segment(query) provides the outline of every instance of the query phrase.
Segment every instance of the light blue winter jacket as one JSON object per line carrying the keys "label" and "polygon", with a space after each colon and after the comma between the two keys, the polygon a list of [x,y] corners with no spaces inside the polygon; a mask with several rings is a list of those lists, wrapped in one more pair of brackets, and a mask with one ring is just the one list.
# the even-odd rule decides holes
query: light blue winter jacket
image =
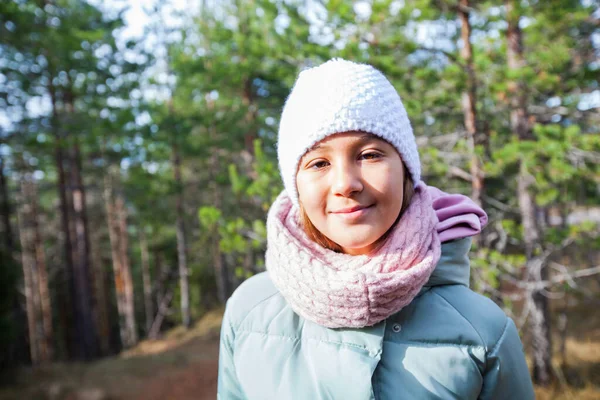
{"label": "light blue winter jacket", "polygon": [[271,282],[268,273],[261,273],[244,282],[228,301],[221,331],[218,389],[218,399],[304,399],[308,400],[327,399],[504,399],[525,400],[535,398],[520,339],[514,324],[494,302],[469,290],[469,252],[471,240],[467,238],[443,244],[441,259],[425,287],[407,307],[374,326],[360,329],[329,329],[304,319],[296,314]]}

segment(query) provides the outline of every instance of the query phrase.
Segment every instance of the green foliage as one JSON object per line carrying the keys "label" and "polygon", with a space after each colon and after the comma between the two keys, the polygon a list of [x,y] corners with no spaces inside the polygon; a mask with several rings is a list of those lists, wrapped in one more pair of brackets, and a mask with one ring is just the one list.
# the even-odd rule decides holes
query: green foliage
{"label": "green foliage", "polygon": [[227,222],[223,225],[219,227],[219,233],[221,237],[220,246],[221,250],[226,253],[240,252],[244,252],[248,243],[242,235],[242,232],[246,227],[245,221],[241,218],[237,218]]}
{"label": "green foliage", "polygon": [[206,206],[200,208],[198,212],[198,216],[200,221],[200,225],[205,229],[210,230],[214,229],[222,219],[222,214],[220,210],[214,207],[210,206]]}
{"label": "green foliage", "polygon": [[237,168],[235,164],[229,164],[229,178],[231,183],[232,191],[237,195],[238,195],[244,192],[248,185],[248,183],[238,172]]}
{"label": "green foliage", "polygon": [[267,156],[262,149],[260,140],[254,141],[254,153],[255,157],[253,167],[253,174],[255,177],[246,190],[246,194],[257,199],[257,203],[260,204],[263,211],[267,211],[271,204],[283,189],[276,161]]}
{"label": "green foliage", "polygon": [[281,192],[282,187],[275,161],[268,157],[262,148],[260,140],[255,140],[254,145],[254,160],[249,175],[253,177],[241,177],[235,164],[229,164],[229,171],[232,191],[236,195],[239,202],[244,203],[244,199],[251,200],[250,204],[259,207],[259,218],[245,218],[237,216],[229,217],[223,217],[223,213],[220,209],[210,206],[201,207],[198,212],[201,225],[204,229],[211,230],[217,225],[220,244],[220,250],[227,254],[240,255],[252,251],[263,252],[266,241],[265,213],[275,198]]}

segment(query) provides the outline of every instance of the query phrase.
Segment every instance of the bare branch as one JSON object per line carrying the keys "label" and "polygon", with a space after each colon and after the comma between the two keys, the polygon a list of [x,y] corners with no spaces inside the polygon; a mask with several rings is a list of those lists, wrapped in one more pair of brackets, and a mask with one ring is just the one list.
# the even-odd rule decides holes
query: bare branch
{"label": "bare branch", "polygon": [[503,203],[498,200],[493,198],[489,196],[484,195],[483,198],[485,202],[493,206],[502,211],[517,214],[520,212],[519,210]]}
{"label": "bare branch", "polygon": [[465,153],[459,153],[451,151],[445,151],[439,150],[438,152],[438,156],[443,159],[449,164],[462,163],[468,159],[470,158],[469,154]]}
{"label": "bare branch", "polygon": [[555,300],[564,298],[565,294],[565,292],[552,292],[546,289],[544,289],[540,291],[545,297],[550,299]]}
{"label": "bare branch", "polygon": [[[600,273],[600,265],[593,267],[589,268],[580,270],[570,273],[569,278],[580,278],[594,275]],[[562,282],[567,279],[564,274],[555,277],[549,281],[553,283],[558,283]],[[557,263],[553,262],[553,264],[560,265]],[[561,265],[565,269],[566,267]]]}
{"label": "bare branch", "polygon": [[576,271],[571,273],[567,272],[555,276],[549,280],[544,281],[526,282],[520,281],[510,276],[505,276],[504,278],[521,288],[530,291],[542,291],[554,285],[567,281],[571,281],[575,278],[585,277],[600,274],[600,266],[590,268]]}
{"label": "bare branch", "polygon": [[466,181],[471,182],[473,179],[472,175],[458,167],[454,166],[450,166],[448,172],[450,175],[458,177]]}
{"label": "bare branch", "polygon": [[576,162],[580,160],[589,161],[593,163],[600,164],[600,153],[591,151],[587,151],[576,148],[573,148],[569,150],[567,157],[572,161]]}
{"label": "bare branch", "polygon": [[532,114],[541,115],[547,114],[550,115],[558,114],[564,116],[571,115],[575,112],[566,107],[562,106],[555,107],[551,107],[543,105],[531,105],[527,108]]}
{"label": "bare branch", "polygon": [[416,138],[416,142],[418,147],[430,146],[439,147],[445,144],[450,143],[455,144],[461,137],[465,137],[466,133],[463,131],[459,131],[451,133],[442,135],[430,136],[420,136]]}
{"label": "bare branch", "polygon": [[568,282],[569,286],[573,288],[577,288],[577,284],[576,283],[571,276],[566,266],[559,264],[555,262],[550,262],[549,266],[561,272],[566,278],[565,280]]}

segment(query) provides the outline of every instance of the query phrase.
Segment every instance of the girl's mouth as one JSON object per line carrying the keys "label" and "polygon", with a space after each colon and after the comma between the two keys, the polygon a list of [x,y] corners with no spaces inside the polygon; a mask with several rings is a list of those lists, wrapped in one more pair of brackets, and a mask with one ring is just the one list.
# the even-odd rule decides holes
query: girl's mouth
{"label": "girl's mouth", "polygon": [[352,221],[357,220],[361,218],[370,212],[373,207],[373,204],[368,206],[356,206],[348,208],[342,209],[332,212],[336,216],[348,221]]}

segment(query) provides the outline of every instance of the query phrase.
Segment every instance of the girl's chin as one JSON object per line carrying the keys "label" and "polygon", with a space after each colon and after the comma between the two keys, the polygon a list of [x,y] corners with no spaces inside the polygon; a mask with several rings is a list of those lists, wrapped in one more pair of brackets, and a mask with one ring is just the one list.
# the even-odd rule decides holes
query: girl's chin
{"label": "girl's chin", "polygon": [[364,229],[369,227],[345,226],[347,227],[336,227],[338,231],[343,232],[343,235],[331,235],[333,236],[338,236],[334,238],[326,234],[332,240],[343,247],[354,248],[360,248],[368,246],[378,240],[385,231],[381,234],[379,234],[379,230],[369,229]]}
{"label": "girl's chin", "polygon": [[376,242],[377,238],[371,240],[359,241],[361,242],[355,241],[341,241],[335,242],[341,246],[344,251],[344,253],[356,255],[361,254],[365,254],[369,253],[374,246],[375,242]]}

